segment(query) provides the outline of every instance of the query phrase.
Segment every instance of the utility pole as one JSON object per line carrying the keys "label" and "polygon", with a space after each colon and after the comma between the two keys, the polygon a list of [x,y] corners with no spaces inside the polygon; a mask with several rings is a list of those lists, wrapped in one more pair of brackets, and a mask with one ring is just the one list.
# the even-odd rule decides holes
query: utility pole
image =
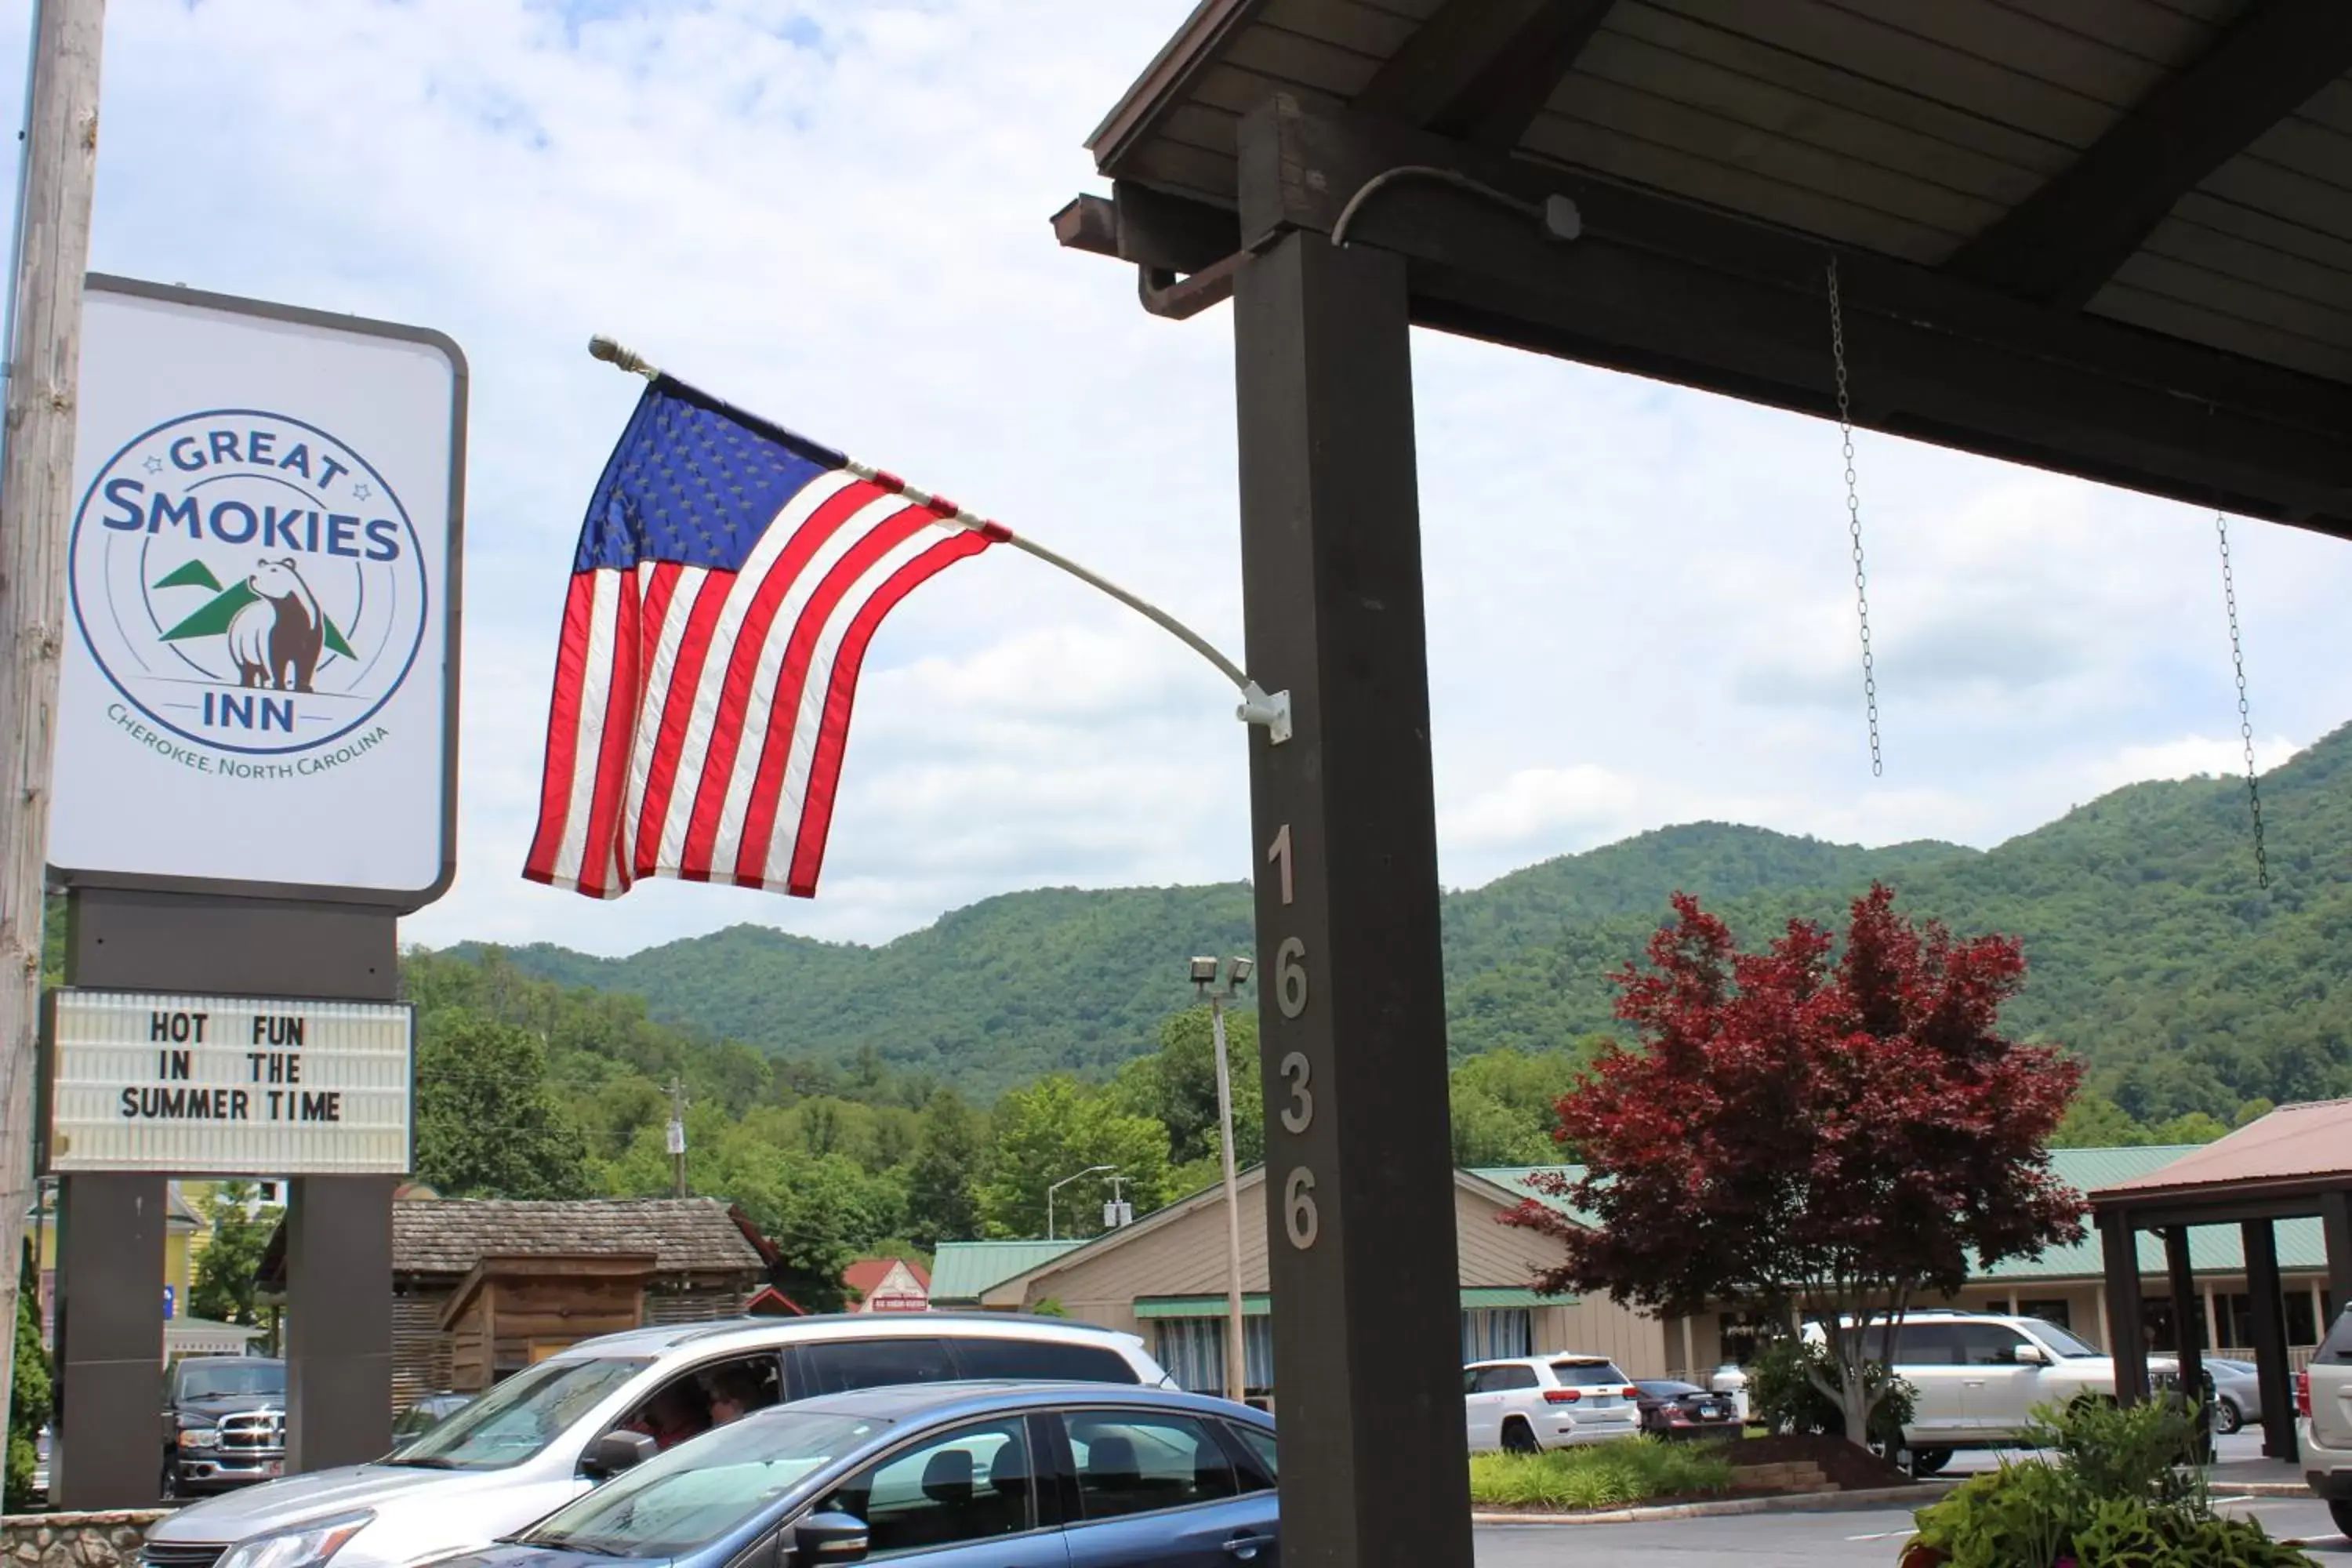
{"label": "utility pole", "polygon": [[5,448],[0,457],[0,753],[9,811],[0,885],[0,1257],[7,1260],[0,1272],[0,1413],[12,1395],[20,1256],[33,1189],[31,1148],[37,1032],[42,970],[47,835],[64,610],[84,279],[88,260],[98,127],[103,0],[37,0],[20,170],[16,253],[11,268]]}
{"label": "utility pole", "polygon": [[1223,1005],[1237,998],[1252,970],[1252,960],[1240,956],[1230,961],[1228,984],[1221,990],[1211,989],[1217,978],[1217,960],[1213,957],[1194,957],[1190,970],[1196,988],[1211,1007],[1227,1225],[1228,1258],[1228,1315],[1225,1337],[1226,1397],[1237,1404],[1244,1399],[1246,1388],[1245,1319],[1242,1286],[1242,1250],[1231,1082]]}
{"label": "utility pole", "polygon": [[686,1157],[687,1141],[684,1117],[686,1105],[681,1079],[674,1075],[671,1089],[672,1112],[667,1130],[667,1148],[674,1161],[675,1196],[681,1198],[688,1196]]}

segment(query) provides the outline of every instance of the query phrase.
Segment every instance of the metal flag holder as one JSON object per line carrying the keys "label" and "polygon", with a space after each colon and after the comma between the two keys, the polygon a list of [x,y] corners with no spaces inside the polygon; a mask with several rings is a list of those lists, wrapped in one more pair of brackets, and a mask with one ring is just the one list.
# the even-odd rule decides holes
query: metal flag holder
{"label": "metal flag holder", "polygon": [[[845,458],[846,469],[862,479],[905,497],[916,506],[930,510],[941,519],[1026,552],[1115,599],[1166,630],[1207,660],[1237,689],[1243,698],[1234,713],[1238,721],[1266,729],[1271,744],[1284,744],[1293,733],[1291,699],[1288,690],[1269,693],[1205,638],[1158,606],[1054,551],[939,496],[911,486],[890,472]],[[601,334],[590,340],[591,356],[655,383],[666,374],[640,355]],[[697,393],[749,424],[762,425],[772,423],[744,413],[697,389]]]}

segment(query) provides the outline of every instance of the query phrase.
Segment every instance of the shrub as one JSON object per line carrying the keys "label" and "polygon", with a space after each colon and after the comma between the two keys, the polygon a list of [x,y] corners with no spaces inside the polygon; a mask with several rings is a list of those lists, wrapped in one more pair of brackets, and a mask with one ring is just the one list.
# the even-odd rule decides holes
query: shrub
{"label": "shrub", "polygon": [[[1838,1369],[1824,1347],[1785,1336],[1765,1346],[1748,1369],[1750,1409],[1770,1433],[1844,1436],[1844,1415],[1837,1401],[1823,1393],[1807,1371],[1816,1373],[1833,1388],[1839,1382]],[[1888,1451],[1901,1446],[1902,1431],[1915,1412],[1914,1392],[1908,1384],[1874,1364],[1866,1371],[1866,1386],[1873,1391],[1887,1390],[1872,1410],[1870,1445]]]}
{"label": "shrub", "polygon": [[2176,1400],[2152,1401],[2124,1409],[2104,1401],[2082,1400],[2063,1412],[2038,1411],[2035,1440],[2055,1453],[2057,1461],[2004,1464],[1997,1472],[1974,1478],[1916,1515],[1917,1533],[1906,1562],[1939,1564],[1944,1568],[2050,1568],[2066,1560],[2085,1568],[2316,1568],[2301,1552],[2269,1538],[2255,1521],[2216,1517],[2193,1459],[2197,1447],[2196,1415]]}
{"label": "shrub", "polygon": [[1471,1457],[1471,1492],[1475,1504],[1575,1510],[1622,1506],[1654,1499],[1727,1490],[1732,1467],[1717,1452],[1687,1445],[1663,1443],[1645,1436],[1533,1455],[1481,1454]]}

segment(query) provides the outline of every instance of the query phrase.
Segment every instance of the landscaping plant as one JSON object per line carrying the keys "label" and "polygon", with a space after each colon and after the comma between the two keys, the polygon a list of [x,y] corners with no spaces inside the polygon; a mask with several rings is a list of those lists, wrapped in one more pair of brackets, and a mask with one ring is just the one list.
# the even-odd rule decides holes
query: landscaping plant
{"label": "landscaping plant", "polygon": [[1474,1455],[1470,1460],[1472,1498],[1475,1505],[1507,1508],[1536,1508],[1569,1511],[1623,1506],[1656,1500],[1720,1492],[1729,1489],[1733,1470],[1727,1460],[1712,1448],[1665,1443],[1643,1436],[1528,1455],[1496,1453]]}
{"label": "landscaping plant", "polygon": [[1906,1568],[2317,1568],[2299,1549],[2270,1539],[2257,1522],[2216,1515],[2195,1461],[2198,1432],[2194,1413],[2177,1400],[2153,1400],[2126,1408],[2086,1398],[2063,1413],[2038,1411],[2038,1439],[2056,1458],[2004,1464],[1996,1471],[1972,1479],[1915,1516],[1918,1532],[1902,1554]]}
{"label": "landscaping plant", "polygon": [[[1748,1370],[1751,1413],[1769,1434],[1845,1436],[1845,1414],[1842,1404],[1824,1391],[1836,1385],[1837,1371],[1824,1347],[1785,1336],[1766,1345]],[[1910,1384],[1874,1363],[1865,1368],[1866,1387],[1872,1408],[1868,1446],[1890,1454],[1902,1446],[1903,1429],[1915,1414],[1915,1392]]]}
{"label": "landscaping plant", "polygon": [[1824,926],[1795,920],[1763,952],[1741,952],[1727,925],[1683,894],[1642,965],[1621,973],[1618,1016],[1640,1031],[1639,1049],[1607,1047],[1558,1107],[1559,1139],[1582,1153],[1581,1172],[1536,1173],[1527,1184],[1554,1202],[1529,1201],[1500,1217],[1555,1237],[1564,1259],[1538,1280],[1544,1292],[1599,1294],[1672,1318],[1729,1300],[1777,1309],[1800,1302],[1819,1314],[1829,1358],[1805,1373],[1842,1410],[1841,1432],[1864,1445],[1886,1380],[1871,1381],[1873,1352],[1913,1303],[1947,1298],[1991,1265],[2081,1237],[2083,1200],[2052,1174],[2046,1148],[2082,1079],[2082,1067],[2054,1045],[2020,1043],[2002,1035],[1999,1012],[2024,983],[2023,949],[2007,935],[1964,937],[1899,914],[1885,887],[1853,901],[1842,945]]}

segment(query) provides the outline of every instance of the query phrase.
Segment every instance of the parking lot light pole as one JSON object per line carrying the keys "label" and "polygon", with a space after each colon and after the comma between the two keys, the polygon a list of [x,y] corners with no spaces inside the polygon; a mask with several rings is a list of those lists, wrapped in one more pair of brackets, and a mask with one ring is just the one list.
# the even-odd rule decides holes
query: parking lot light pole
{"label": "parking lot light pole", "polygon": [[1097,1164],[1050,1184],[1047,1191],[1048,1241],[1055,1239],[1054,1215],[1055,1196],[1062,1187],[1090,1175],[1117,1171],[1118,1167],[1108,1164]]}
{"label": "parking lot light pole", "polygon": [[1223,989],[1213,989],[1218,976],[1218,961],[1213,957],[1194,957],[1191,963],[1191,977],[1211,1010],[1220,1121],[1223,1169],[1228,1223],[1228,1320],[1225,1348],[1226,1398],[1238,1403],[1245,1397],[1246,1371],[1239,1208],[1227,1036],[1223,1017],[1223,1005],[1236,999],[1253,967],[1251,959],[1236,956],[1231,960]]}

